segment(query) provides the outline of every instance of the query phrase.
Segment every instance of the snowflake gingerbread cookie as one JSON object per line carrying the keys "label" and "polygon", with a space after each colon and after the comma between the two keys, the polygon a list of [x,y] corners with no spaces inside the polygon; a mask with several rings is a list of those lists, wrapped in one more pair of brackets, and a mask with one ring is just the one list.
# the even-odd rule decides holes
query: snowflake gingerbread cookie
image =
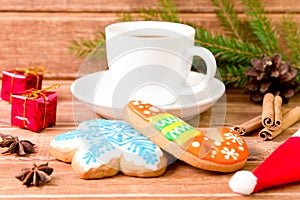
{"label": "snowflake gingerbread cookie", "polygon": [[107,177],[116,175],[120,171],[128,176],[149,177],[154,177],[163,174],[167,165],[167,160],[161,149],[141,134],[136,131],[125,122],[123,121],[115,121],[109,120],[97,119],[95,120],[85,121],[80,124],[77,130],[58,135],[50,142],[50,153],[57,159],[66,162],[70,162],[74,171],[83,179],[93,179]]}
{"label": "snowflake gingerbread cookie", "polygon": [[235,171],[243,167],[247,160],[249,154],[247,145],[245,141],[235,130],[224,127],[212,131],[212,134],[206,135],[201,132],[177,117],[165,112],[165,111],[160,108],[139,100],[133,100],[127,104],[123,111],[123,116],[126,122],[128,123],[138,131],[150,139],[154,143],[177,158],[182,160],[189,164],[198,168],[214,171],[225,172],[230,172]]}

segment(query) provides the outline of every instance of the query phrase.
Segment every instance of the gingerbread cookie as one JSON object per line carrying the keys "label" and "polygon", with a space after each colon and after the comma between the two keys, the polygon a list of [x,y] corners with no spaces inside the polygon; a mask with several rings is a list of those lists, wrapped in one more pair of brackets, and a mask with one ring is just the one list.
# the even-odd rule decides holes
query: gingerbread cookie
{"label": "gingerbread cookie", "polygon": [[136,131],[125,122],[123,121],[115,121],[109,120],[97,119],[95,120],[85,121],[80,124],[77,130],[58,135],[50,142],[50,152],[55,158],[64,162],[70,162],[74,171],[83,179],[93,179],[107,177],[116,175],[120,171],[128,176],[149,177],[161,176],[165,171],[167,164],[167,159],[160,148],[154,144],[144,136]]}
{"label": "gingerbread cookie", "polygon": [[179,118],[167,113],[160,108],[145,102],[136,100],[137,101],[130,101],[123,111],[123,116],[126,122],[147,137],[154,143],[168,152],[177,158],[186,162],[195,167],[211,171],[228,172],[236,171],[244,166],[247,160],[249,154],[247,145],[245,141],[237,132],[232,129],[223,127],[215,130],[213,134],[206,135],[191,126]]}

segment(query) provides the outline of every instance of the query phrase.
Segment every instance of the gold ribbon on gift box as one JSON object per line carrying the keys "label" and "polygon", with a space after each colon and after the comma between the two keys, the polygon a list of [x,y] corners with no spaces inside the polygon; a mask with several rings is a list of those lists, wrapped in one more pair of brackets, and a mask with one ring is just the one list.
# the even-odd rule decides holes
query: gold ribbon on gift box
{"label": "gold ribbon on gift box", "polygon": [[[24,105],[23,114],[23,119],[26,119],[26,110],[27,100],[30,99],[32,100],[37,98],[41,95],[43,97],[44,101],[44,110],[43,127],[41,128],[44,128],[46,119],[46,115],[47,103],[46,105],[47,98],[45,94],[44,93],[45,91],[54,90],[60,87],[60,85],[59,84],[55,84],[40,90],[33,90],[29,93],[25,95]],[[27,127],[26,122],[26,120],[23,120],[23,123],[24,127]]]}
{"label": "gold ribbon on gift box", "polygon": [[10,97],[10,103],[12,99],[12,90],[14,82],[14,78],[17,73],[24,73],[25,77],[27,75],[34,75],[36,78],[37,79],[36,84],[36,88],[38,88],[40,82],[39,77],[39,75],[41,75],[45,73],[46,73],[46,72],[43,67],[33,67],[26,69],[20,68],[16,68],[14,74],[14,75],[11,80]]}

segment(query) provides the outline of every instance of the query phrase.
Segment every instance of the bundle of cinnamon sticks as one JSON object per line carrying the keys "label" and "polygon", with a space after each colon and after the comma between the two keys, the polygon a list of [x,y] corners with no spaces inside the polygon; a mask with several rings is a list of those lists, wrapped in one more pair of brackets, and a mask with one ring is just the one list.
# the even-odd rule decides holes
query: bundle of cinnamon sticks
{"label": "bundle of cinnamon sticks", "polygon": [[259,137],[263,140],[269,140],[274,138],[280,134],[289,127],[295,123],[300,120],[300,106],[294,108],[290,110],[286,109],[282,109],[282,98],[279,96],[275,96],[269,93],[264,96],[262,108],[262,114],[258,116],[253,118],[248,121],[236,126],[233,128],[242,135],[244,135],[248,133],[261,128],[259,133]]}

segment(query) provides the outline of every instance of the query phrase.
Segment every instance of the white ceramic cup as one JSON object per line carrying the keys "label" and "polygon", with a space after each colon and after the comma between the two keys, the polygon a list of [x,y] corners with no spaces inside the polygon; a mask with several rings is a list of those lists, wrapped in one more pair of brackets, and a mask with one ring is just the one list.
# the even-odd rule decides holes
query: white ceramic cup
{"label": "white ceramic cup", "polygon": [[[217,66],[216,61],[213,55],[208,49],[194,45],[195,31],[193,27],[184,24],[167,22],[151,21],[134,21],[132,22],[122,22],[109,25],[105,28],[107,61],[109,69],[114,83],[120,83],[124,88],[127,85],[131,87],[136,86],[134,93],[131,98],[144,100],[157,105],[167,105],[173,103],[178,95],[187,95],[196,94],[204,90],[215,75]],[[193,56],[198,56],[202,58],[206,65],[206,73],[200,84],[191,86],[186,83],[191,70]]]}

